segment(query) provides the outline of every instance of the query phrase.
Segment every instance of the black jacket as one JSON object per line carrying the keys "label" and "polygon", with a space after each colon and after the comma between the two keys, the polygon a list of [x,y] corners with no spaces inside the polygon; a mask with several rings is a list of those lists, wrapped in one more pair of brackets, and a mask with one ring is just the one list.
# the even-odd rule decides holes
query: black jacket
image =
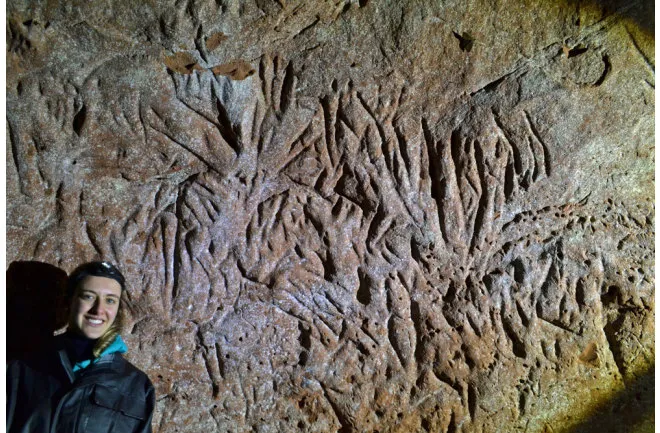
{"label": "black jacket", "polygon": [[151,433],[151,422],[155,401],[154,388],[147,376],[117,353],[105,355],[86,368],[74,373],[66,351],[56,345],[46,353],[27,360],[10,362],[7,367],[7,433]]}

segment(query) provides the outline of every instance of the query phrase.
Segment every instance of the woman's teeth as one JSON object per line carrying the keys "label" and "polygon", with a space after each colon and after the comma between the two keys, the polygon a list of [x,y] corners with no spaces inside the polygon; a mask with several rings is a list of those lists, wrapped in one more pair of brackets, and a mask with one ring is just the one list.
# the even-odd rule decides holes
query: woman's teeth
{"label": "woman's teeth", "polygon": [[102,324],[102,320],[96,319],[88,319],[88,321],[92,324],[97,325]]}

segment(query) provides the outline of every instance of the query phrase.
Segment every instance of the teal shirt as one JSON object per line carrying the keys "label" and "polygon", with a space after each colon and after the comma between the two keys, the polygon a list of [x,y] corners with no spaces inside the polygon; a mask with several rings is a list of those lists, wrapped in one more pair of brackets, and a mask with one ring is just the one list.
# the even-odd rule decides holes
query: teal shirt
{"label": "teal shirt", "polygon": [[85,360],[76,363],[72,368],[73,372],[76,372],[83,369],[87,367],[91,364],[96,362],[102,357],[108,354],[115,353],[125,353],[129,350],[126,345],[122,339],[120,335],[117,335],[114,341],[101,353],[99,357],[93,359]]}

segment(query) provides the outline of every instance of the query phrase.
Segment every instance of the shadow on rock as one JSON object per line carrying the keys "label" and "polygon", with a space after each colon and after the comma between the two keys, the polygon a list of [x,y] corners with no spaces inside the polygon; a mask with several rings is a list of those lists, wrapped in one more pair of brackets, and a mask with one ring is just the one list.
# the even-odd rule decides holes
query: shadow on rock
{"label": "shadow on rock", "polygon": [[593,0],[590,2],[575,0],[569,0],[569,4],[579,4],[582,9],[589,6],[597,8],[606,16],[614,13],[627,18],[636,23],[639,28],[651,34],[654,34],[655,24],[655,2],[652,0],[644,0],[633,2],[626,0]]}
{"label": "shadow on rock", "polygon": [[627,383],[625,390],[617,394],[605,404],[595,409],[593,413],[578,425],[569,429],[561,430],[565,433],[654,433],[654,381],[655,377],[654,366],[651,366],[648,370],[633,380]]}
{"label": "shadow on rock", "polygon": [[19,261],[11,263],[6,273],[7,285],[7,315],[6,319],[7,333],[7,361],[23,357],[41,348],[52,336],[54,331],[62,324],[66,322],[66,318],[62,317],[65,287],[67,279],[67,273],[61,269],[46,263],[34,261]]}

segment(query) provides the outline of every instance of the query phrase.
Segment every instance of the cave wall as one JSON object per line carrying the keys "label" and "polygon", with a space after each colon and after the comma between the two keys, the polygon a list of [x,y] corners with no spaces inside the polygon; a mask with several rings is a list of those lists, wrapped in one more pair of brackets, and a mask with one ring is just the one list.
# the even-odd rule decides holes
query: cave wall
{"label": "cave wall", "polygon": [[126,337],[129,359],[150,375],[157,392],[156,432],[416,432],[573,431],[587,416],[631,407],[607,403],[645,376],[654,362],[654,27],[652,2],[513,0],[378,1],[192,0],[162,1],[10,1],[7,5],[7,263],[32,259],[70,271],[83,260],[108,259],[124,270],[128,283]]}

